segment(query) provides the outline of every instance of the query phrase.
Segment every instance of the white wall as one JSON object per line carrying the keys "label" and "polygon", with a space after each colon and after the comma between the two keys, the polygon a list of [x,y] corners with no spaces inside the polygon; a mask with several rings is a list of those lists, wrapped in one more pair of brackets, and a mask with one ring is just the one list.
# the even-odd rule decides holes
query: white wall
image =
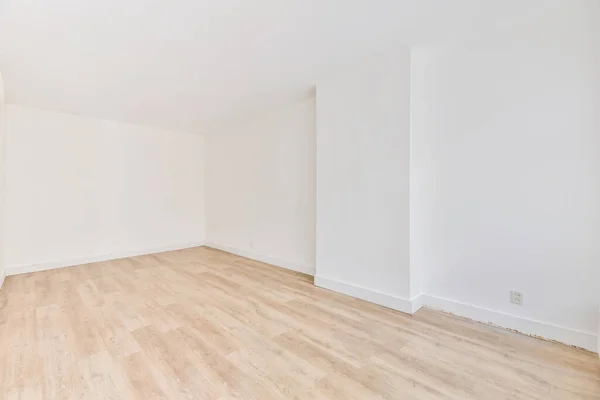
{"label": "white wall", "polygon": [[5,188],[6,175],[5,170],[5,154],[6,132],[6,107],[4,95],[4,84],[1,72],[0,74],[0,288],[2,287],[5,276],[5,265],[4,261],[5,245],[5,199],[6,195]]}
{"label": "white wall", "polygon": [[[415,62],[413,81],[413,164],[416,168],[412,217],[417,229],[413,246],[413,262],[423,267],[423,290],[432,297],[431,303],[454,311],[592,349],[596,347],[595,338],[600,298],[600,38],[598,3],[564,2],[560,8],[549,8],[538,18],[462,45],[418,51],[412,55]],[[524,304],[520,307],[509,302],[509,290],[524,292]],[[489,314],[482,308],[510,315]]]}
{"label": "white wall", "polygon": [[211,246],[314,275],[315,250],[315,97],[294,104],[238,126],[206,136],[206,189],[207,241]]}
{"label": "white wall", "polygon": [[403,310],[410,296],[409,219],[410,153],[410,52],[406,49],[393,55],[379,57],[360,63],[319,82],[317,88],[317,273],[316,284]]}
{"label": "white wall", "polygon": [[8,105],[7,179],[7,242],[6,261],[8,274],[30,268],[66,265],[100,257],[157,251],[164,248],[183,246],[204,241],[203,152],[203,137],[75,116],[13,105]]}

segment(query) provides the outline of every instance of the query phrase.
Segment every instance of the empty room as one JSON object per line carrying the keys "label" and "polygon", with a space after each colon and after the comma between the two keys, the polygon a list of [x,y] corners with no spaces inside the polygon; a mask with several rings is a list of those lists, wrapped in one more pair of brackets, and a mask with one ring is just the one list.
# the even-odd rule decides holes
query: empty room
{"label": "empty room", "polygon": [[0,0],[0,400],[111,399],[201,399],[572,400],[600,400],[600,0]]}

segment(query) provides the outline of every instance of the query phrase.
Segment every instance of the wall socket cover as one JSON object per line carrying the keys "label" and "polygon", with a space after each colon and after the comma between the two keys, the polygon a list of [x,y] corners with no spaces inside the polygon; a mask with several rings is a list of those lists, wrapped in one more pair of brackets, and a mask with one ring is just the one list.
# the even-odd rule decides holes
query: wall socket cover
{"label": "wall socket cover", "polygon": [[521,305],[523,304],[523,295],[521,292],[511,291],[510,294],[510,302],[514,304]]}

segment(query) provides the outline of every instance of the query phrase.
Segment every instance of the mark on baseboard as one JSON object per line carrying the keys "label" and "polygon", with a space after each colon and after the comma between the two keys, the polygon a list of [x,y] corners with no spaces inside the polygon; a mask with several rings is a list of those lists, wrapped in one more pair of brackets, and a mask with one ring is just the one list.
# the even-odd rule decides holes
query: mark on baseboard
{"label": "mark on baseboard", "polygon": [[423,306],[428,308],[456,317],[471,321],[476,323],[490,326],[522,335],[547,342],[553,343],[590,353],[595,355],[596,353],[590,350],[580,347],[581,346],[572,345],[538,335],[525,333],[515,329],[509,328],[487,321],[480,321],[467,317],[456,314],[449,311],[429,306]]}

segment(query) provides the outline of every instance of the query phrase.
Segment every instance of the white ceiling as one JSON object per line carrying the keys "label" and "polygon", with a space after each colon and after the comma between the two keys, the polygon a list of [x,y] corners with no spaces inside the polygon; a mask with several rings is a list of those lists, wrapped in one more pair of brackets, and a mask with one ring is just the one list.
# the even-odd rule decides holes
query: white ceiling
{"label": "white ceiling", "polygon": [[89,116],[197,132],[204,132],[211,126],[253,114],[306,95],[313,87],[318,76],[336,67],[397,46],[428,43],[471,34],[485,27],[518,17],[545,0],[53,0],[0,0],[0,69],[4,76],[7,102]]}

